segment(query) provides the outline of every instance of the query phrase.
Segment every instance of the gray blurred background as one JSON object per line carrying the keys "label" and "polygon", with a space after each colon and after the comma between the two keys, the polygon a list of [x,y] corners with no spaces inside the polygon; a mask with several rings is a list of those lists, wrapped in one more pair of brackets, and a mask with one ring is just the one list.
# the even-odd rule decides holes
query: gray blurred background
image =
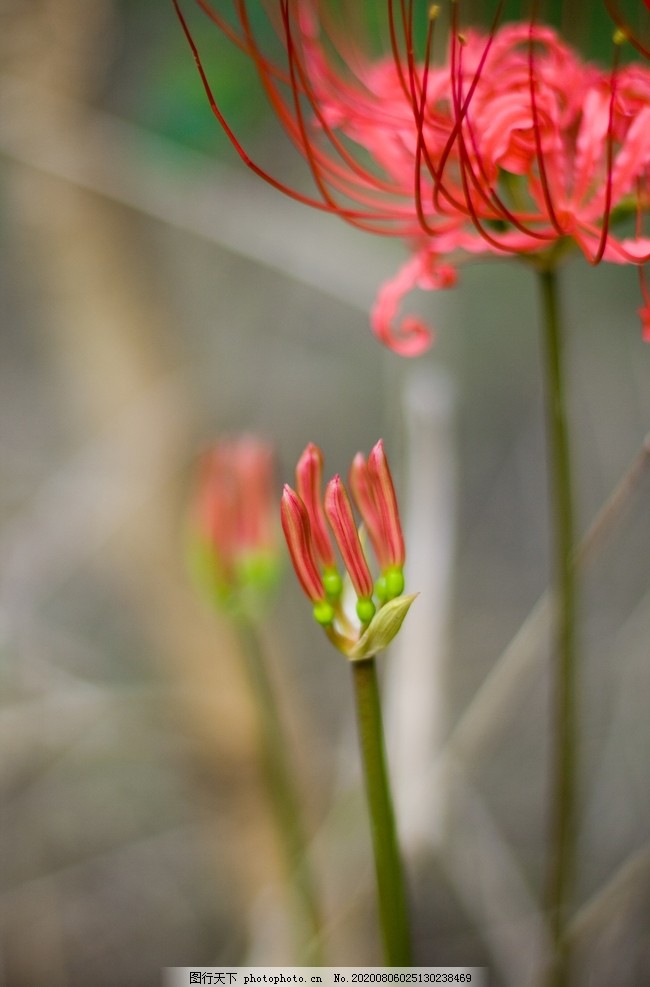
{"label": "gray blurred background", "polygon": [[[183,527],[196,452],[220,435],[254,430],[277,445],[279,490],[307,441],[321,444],[331,474],[383,436],[416,533],[409,550],[425,555],[408,645],[386,661],[389,723],[407,793],[402,809],[419,965],[485,963],[495,985],[534,985],[545,943],[537,902],[544,868],[547,731],[546,620],[542,611],[502,659],[548,582],[545,446],[536,290],[533,273],[510,262],[467,265],[454,292],[408,299],[438,330],[432,353],[411,364],[382,349],[370,332],[367,315],[377,287],[406,256],[399,243],[379,242],[285,199],[244,172],[211,115],[170,3],[141,0],[2,0],[0,7],[0,473],[0,985],[68,987],[158,984],[164,965],[295,963],[281,869],[259,779],[254,715],[231,629],[197,600],[184,572]],[[581,841],[574,930],[581,984],[637,987],[650,979],[649,635],[650,481],[642,477],[585,572],[583,587]],[[325,947],[332,965],[379,963],[366,821],[359,782],[348,669],[314,625],[294,580],[288,578],[264,634],[303,786],[327,916]],[[637,272],[575,261],[562,270],[581,532],[638,455],[650,424],[650,349],[639,339]],[[288,176],[298,175],[251,82],[226,53],[215,59],[216,83],[249,146]],[[414,675],[424,736],[399,740],[410,716]],[[421,671],[406,671],[418,641],[427,643]],[[211,53],[217,34],[204,20],[200,39]]]}

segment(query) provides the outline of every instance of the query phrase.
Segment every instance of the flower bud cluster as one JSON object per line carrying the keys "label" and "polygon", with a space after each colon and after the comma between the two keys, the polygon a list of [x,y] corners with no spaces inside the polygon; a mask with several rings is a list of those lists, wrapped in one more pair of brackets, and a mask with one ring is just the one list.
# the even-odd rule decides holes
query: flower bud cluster
{"label": "flower bud cluster", "polygon": [[[355,456],[350,471],[349,486],[379,567],[379,577],[374,581],[356,522],[350,498],[339,474],[329,480],[322,496],[323,454],[317,446],[310,442],[299,459],[296,470],[296,490],[285,484],[281,502],[282,525],[296,575],[305,593],[312,602],[314,617],[326,630],[333,643],[351,659],[368,657],[387,646],[397,632],[414,597],[403,596],[405,551],[396,495],[382,440],[374,446],[367,460],[360,452]],[[332,535],[356,598],[355,621],[346,612],[344,606],[344,582],[338,570]]]}

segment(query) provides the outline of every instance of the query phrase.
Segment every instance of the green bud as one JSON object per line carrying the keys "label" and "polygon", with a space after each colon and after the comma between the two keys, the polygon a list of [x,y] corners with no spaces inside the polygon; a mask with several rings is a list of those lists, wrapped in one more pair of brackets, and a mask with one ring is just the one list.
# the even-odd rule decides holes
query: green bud
{"label": "green bud", "polygon": [[388,599],[387,592],[387,585],[385,576],[382,575],[376,580],[374,589],[381,607]]}
{"label": "green bud", "polygon": [[330,625],[333,621],[334,617],[334,609],[328,601],[324,600],[314,603],[313,612],[314,619],[321,625],[324,626]]}
{"label": "green bud", "polygon": [[340,574],[335,569],[331,569],[323,573],[323,582],[328,598],[333,599],[338,599],[342,590],[342,580]]}
{"label": "green bud", "polygon": [[387,570],[385,575],[386,589],[386,599],[391,600],[399,596],[403,593],[405,584],[403,573],[401,567],[397,567]]}
{"label": "green bud", "polygon": [[369,624],[375,614],[376,608],[371,598],[359,598],[356,605],[356,612],[362,624]]}

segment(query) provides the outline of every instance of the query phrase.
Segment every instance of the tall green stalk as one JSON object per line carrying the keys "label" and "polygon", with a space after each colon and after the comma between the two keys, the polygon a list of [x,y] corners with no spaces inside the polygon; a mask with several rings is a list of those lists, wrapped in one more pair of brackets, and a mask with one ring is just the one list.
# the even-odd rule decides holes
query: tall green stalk
{"label": "tall green stalk", "polygon": [[259,720],[260,750],[266,782],[295,903],[295,923],[298,933],[298,947],[301,963],[307,966],[325,965],[321,944],[322,920],[316,884],[309,863],[307,838],[303,823],[301,808],[276,700],[256,627],[249,619],[239,618],[236,623],[251,689],[256,702]]}
{"label": "tall green stalk", "polygon": [[570,961],[566,936],[568,907],[573,884],[576,861],[576,795],[578,764],[576,606],[576,574],[574,562],[575,534],[571,463],[567,419],[565,373],[563,354],[563,334],[560,320],[556,274],[552,269],[539,272],[542,301],[543,319],[542,329],[546,377],[546,397],[550,466],[550,490],[554,544],[554,595],[556,603],[556,619],[553,680],[553,712],[551,798],[551,840],[548,867],[547,904],[555,957],[550,979],[551,987],[567,987],[570,981]]}
{"label": "tall green stalk", "polygon": [[374,657],[352,662],[358,729],[372,835],[385,963],[389,966],[411,966],[411,947],[406,892],[402,866],[398,848],[396,826],[386,763],[379,691]]}

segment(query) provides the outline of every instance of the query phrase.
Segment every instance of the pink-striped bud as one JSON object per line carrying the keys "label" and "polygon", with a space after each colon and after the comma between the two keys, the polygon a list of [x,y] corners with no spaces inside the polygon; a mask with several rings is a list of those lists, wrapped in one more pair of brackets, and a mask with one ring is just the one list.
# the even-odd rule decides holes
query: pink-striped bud
{"label": "pink-striped bud", "polygon": [[306,508],[309,518],[316,557],[323,567],[330,570],[334,569],[336,565],[334,553],[327,527],[321,499],[323,456],[320,448],[313,443],[309,443],[302,454],[296,467],[296,479],[298,493]]}
{"label": "pink-striped bud", "polygon": [[375,498],[366,460],[362,453],[358,452],[352,462],[349,474],[349,482],[353,497],[361,516],[378,562],[382,570],[388,567],[390,563],[386,551],[384,540],[382,521]]}
{"label": "pink-striped bud", "polygon": [[281,501],[281,518],[283,530],[296,575],[306,595],[315,603],[325,599],[325,591],[320,573],[314,558],[309,517],[305,506],[301,499],[289,485],[285,484]]}
{"label": "pink-striped bud", "polygon": [[350,502],[340,477],[336,474],[327,485],[325,495],[325,511],[356,593],[359,598],[368,599],[373,595],[373,580],[360,541]]}
{"label": "pink-striped bud", "polygon": [[[368,472],[377,509],[381,520],[383,551],[388,566],[401,569],[405,560],[405,549],[399,514],[397,499],[388,463],[383,446],[383,441],[379,440],[372,450],[368,458]],[[383,569],[386,563],[380,560]]]}

